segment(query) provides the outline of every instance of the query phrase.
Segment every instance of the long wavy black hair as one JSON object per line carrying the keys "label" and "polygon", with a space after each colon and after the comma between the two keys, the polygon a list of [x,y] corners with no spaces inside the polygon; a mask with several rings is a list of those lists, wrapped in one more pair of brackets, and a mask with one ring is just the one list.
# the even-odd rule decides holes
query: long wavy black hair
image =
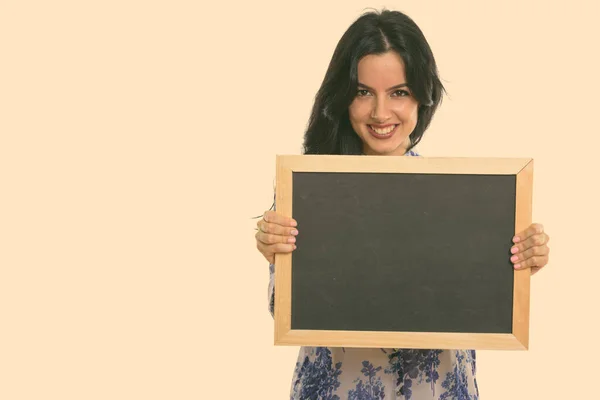
{"label": "long wavy black hair", "polygon": [[407,151],[417,145],[421,139],[442,99],[445,90],[439,78],[436,63],[430,47],[423,33],[413,20],[403,13],[384,9],[363,14],[349,27],[340,40],[335,50],[321,86],[315,97],[315,101],[304,137],[303,154],[330,154],[359,155],[363,154],[363,143],[351,126],[348,110],[358,91],[358,63],[363,57],[373,54],[377,55],[392,51],[398,52],[404,62],[408,87],[419,104],[417,125],[409,137],[410,141]]}

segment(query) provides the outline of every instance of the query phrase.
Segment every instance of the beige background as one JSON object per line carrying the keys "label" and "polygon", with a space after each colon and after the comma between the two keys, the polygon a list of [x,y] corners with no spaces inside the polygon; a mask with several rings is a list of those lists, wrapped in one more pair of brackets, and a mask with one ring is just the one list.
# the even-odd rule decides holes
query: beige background
{"label": "beige background", "polygon": [[412,1],[377,3],[362,1],[259,2],[105,1],[4,1],[0,3],[0,399],[286,399],[298,348],[273,347],[272,319],[267,311],[268,266],[255,249],[253,218],[272,205],[275,154],[298,154],[312,101],[340,35],[365,8],[386,6],[408,12],[422,28],[430,42],[449,94],[418,150],[426,156],[535,157],[534,219],[544,224],[551,237],[551,264],[532,280],[531,348],[530,352],[478,352],[478,378],[482,399],[576,399],[596,397],[598,357],[598,213],[598,104],[600,60],[597,56],[600,8],[595,1],[574,0],[559,2],[434,2]]}

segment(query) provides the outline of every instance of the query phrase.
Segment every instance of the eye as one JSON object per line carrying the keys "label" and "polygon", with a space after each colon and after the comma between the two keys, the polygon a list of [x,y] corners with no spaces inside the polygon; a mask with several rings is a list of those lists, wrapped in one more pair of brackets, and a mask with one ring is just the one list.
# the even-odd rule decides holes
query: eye
{"label": "eye", "polygon": [[396,90],[393,94],[394,97],[401,97],[410,96],[410,93],[408,91],[404,90]]}
{"label": "eye", "polygon": [[357,96],[359,97],[363,97],[368,95],[369,94],[368,90],[363,89],[359,89],[357,92]]}

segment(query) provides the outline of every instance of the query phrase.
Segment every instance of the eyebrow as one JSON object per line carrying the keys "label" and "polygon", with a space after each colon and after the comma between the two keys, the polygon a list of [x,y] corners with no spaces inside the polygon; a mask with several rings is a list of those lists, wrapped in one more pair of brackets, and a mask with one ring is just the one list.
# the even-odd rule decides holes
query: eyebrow
{"label": "eyebrow", "polygon": [[[386,90],[388,91],[404,87],[408,87],[407,83],[403,83],[391,87]],[[374,91],[374,89],[366,85],[359,82],[358,85],[358,86],[363,87],[370,90]]]}

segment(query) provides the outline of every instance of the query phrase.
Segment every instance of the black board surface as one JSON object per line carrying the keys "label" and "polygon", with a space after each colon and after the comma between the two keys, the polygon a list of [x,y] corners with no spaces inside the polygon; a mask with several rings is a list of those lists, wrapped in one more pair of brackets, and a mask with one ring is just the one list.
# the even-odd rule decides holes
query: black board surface
{"label": "black board surface", "polygon": [[298,222],[297,248],[292,254],[292,329],[370,331],[508,333],[512,333],[513,291],[514,271],[509,259],[515,227],[515,175],[312,172],[293,172],[292,215]]}

